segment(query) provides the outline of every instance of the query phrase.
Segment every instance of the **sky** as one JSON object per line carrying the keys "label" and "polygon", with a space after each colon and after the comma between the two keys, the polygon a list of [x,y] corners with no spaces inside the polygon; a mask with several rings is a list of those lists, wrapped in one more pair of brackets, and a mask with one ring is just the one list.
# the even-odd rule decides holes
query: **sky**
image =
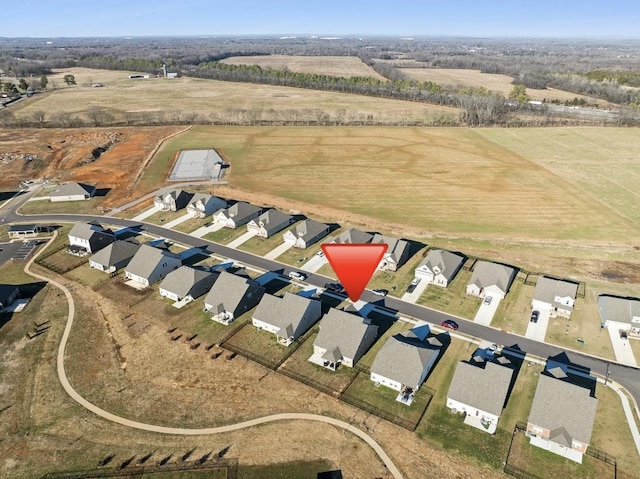
{"label": "sky", "polygon": [[635,0],[415,0],[82,0],[36,0],[32,2],[3,2],[0,37],[173,36],[234,35],[294,35],[299,34],[354,35],[534,37],[640,38],[640,4]]}

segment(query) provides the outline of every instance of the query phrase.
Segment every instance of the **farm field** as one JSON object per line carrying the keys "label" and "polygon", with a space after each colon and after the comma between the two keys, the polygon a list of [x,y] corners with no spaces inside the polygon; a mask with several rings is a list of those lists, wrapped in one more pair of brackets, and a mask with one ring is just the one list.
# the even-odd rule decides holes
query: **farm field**
{"label": "farm field", "polygon": [[[243,119],[258,118],[267,111],[270,116],[279,115],[289,120],[297,118],[302,122],[307,117],[315,122],[319,114],[333,115],[339,111],[356,118],[372,115],[373,121],[410,119],[423,121],[445,114],[456,117],[458,109],[405,101],[286,87],[218,81],[205,79],[183,77],[174,79],[128,79],[130,72],[122,71],[118,72],[78,68],[69,68],[50,76],[50,81],[56,82],[59,88],[49,93],[33,97],[28,101],[15,106],[12,110],[17,117],[31,117],[35,111],[46,111],[45,121],[49,121],[51,113],[60,112],[88,117],[86,113],[89,107],[100,107],[120,121],[125,121],[125,112],[134,115],[160,115],[166,119],[178,119],[185,115],[201,115],[205,118],[222,122],[230,118],[235,121],[239,118],[237,112],[243,110]],[[78,85],[70,87],[62,86],[63,74],[74,74]],[[100,82],[106,85],[100,88],[93,88],[90,83]]]}
{"label": "farm field", "polygon": [[256,56],[239,56],[226,58],[220,62],[229,64],[242,65],[258,65],[262,68],[268,68],[276,70],[282,70],[286,69],[293,72],[311,73],[342,77],[372,77],[382,81],[386,81],[386,79],[355,56],[315,56],[281,55],[260,55]]}

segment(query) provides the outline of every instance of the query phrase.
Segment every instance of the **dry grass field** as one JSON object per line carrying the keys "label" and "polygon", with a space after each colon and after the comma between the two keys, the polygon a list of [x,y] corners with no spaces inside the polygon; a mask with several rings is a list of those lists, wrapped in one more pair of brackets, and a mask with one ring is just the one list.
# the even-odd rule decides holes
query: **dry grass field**
{"label": "dry grass field", "polygon": [[[132,72],[69,68],[49,76],[58,87],[55,91],[34,97],[12,108],[16,116],[31,116],[35,111],[64,112],[85,116],[88,107],[101,107],[113,114],[116,119],[122,120],[124,112],[162,112],[167,119],[178,114],[200,114],[207,118],[222,120],[228,116],[228,110],[245,110],[259,113],[269,111],[285,114],[291,120],[291,111],[318,110],[332,115],[341,109],[354,116],[370,115],[379,120],[390,118],[394,121],[404,117],[415,120],[425,120],[444,113],[453,117],[457,116],[457,109],[404,101],[330,92],[317,91],[295,88],[228,82],[184,77],[173,79],[128,79]],[[76,76],[77,86],[67,87],[62,82],[62,77],[68,73]],[[95,82],[102,82],[105,86],[98,88],[90,87]],[[49,119],[49,115],[45,115],[45,121]]]}
{"label": "dry grass field", "polygon": [[[402,68],[401,71],[413,79],[421,81],[431,81],[447,87],[466,88],[470,87],[474,88],[483,87],[489,90],[502,93],[506,98],[513,88],[513,79],[508,75],[483,73],[478,70],[466,69],[413,68]],[[549,101],[554,100],[571,100],[575,98],[583,98],[589,101],[595,101],[602,106],[608,103],[603,100],[598,100],[582,95],[555,89],[548,89],[544,90],[527,88],[527,93],[531,99],[540,101],[545,100]]]}
{"label": "dry grass field", "polygon": [[260,55],[258,56],[248,56],[230,57],[222,60],[222,63],[241,65],[258,65],[262,68],[268,68],[276,70],[282,70],[287,69],[292,72],[311,73],[342,77],[372,77],[383,81],[387,80],[370,67],[362,62],[358,57],[344,56],[309,56],[275,55]]}

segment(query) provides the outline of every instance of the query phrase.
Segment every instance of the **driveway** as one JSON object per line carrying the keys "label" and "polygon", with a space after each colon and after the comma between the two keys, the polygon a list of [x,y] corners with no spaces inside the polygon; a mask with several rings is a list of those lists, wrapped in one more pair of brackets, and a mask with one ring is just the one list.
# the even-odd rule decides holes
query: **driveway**
{"label": "driveway", "polygon": [[544,342],[547,328],[549,323],[550,317],[550,311],[547,309],[539,309],[540,313],[537,323],[530,322],[530,315],[527,319],[529,321],[528,323],[527,330],[525,334],[527,338],[541,342]]}
{"label": "driveway", "polygon": [[265,257],[263,258],[272,260],[277,258],[277,257],[281,255],[292,247],[293,247],[293,244],[288,242],[283,242],[283,243],[268,253],[263,256]]}
{"label": "driveway", "polygon": [[630,339],[621,339],[618,328],[607,328],[615,354],[617,362],[632,366],[637,367],[637,363],[630,344]]}
{"label": "driveway", "polygon": [[420,282],[411,293],[405,292],[401,299],[403,301],[412,303],[416,303],[419,298],[425,290],[426,290],[430,283],[427,280],[423,279]]}
{"label": "driveway", "polygon": [[491,322],[496,311],[501,301],[497,297],[492,297],[492,300],[490,304],[485,304],[483,300],[474,318],[474,322],[486,326],[490,326]]}
{"label": "driveway", "polygon": [[299,269],[309,272],[315,272],[319,270],[323,266],[328,263],[328,259],[324,256],[319,256],[316,254],[306,263]]}
{"label": "driveway", "polygon": [[189,233],[189,235],[198,238],[202,237],[209,233],[219,231],[224,227],[224,223],[214,223],[208,226],[204,226],[199,228],[193,232]]}
{"label": "driveway", "polygon": [[227,244],[227,247],[234,248],[236,248],[244,243],[253,237],[257,235],[257,231],[253,230],[250,230],[245,233],[239,237]]}
{"label": "driveway", "polygon": [[169,228],[169,230],[193,217],[190,213],[187,213],[165,224],[164,225],[165,228]]}
{"label": "driveway", "polygon": [[159,211],[160,211],[160,208],[154,206],[144,211],[135,217],[130,220],[134,221],[142,221]]}

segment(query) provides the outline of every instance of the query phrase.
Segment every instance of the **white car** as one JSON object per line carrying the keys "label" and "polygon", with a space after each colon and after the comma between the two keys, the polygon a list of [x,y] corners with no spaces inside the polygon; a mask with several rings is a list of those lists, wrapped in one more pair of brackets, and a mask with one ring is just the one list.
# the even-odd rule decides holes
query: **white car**
{"label": "white car", "polygon": [[315,256],[321,257],[321,258],[325,256],[324,252],[321,250],[315,254],[317,255]]}
{"label": "white car", "polygon": [[411,281],[411,286],[416,286],[420,283],[421,279],[422,278],[416,277]]}
{"label": "white car", "polygon": [[293,271],[289,273],[289,277],[292,279],[300,281],[302,281],[306,279],[306,275],[305,274],[300,272]]}

